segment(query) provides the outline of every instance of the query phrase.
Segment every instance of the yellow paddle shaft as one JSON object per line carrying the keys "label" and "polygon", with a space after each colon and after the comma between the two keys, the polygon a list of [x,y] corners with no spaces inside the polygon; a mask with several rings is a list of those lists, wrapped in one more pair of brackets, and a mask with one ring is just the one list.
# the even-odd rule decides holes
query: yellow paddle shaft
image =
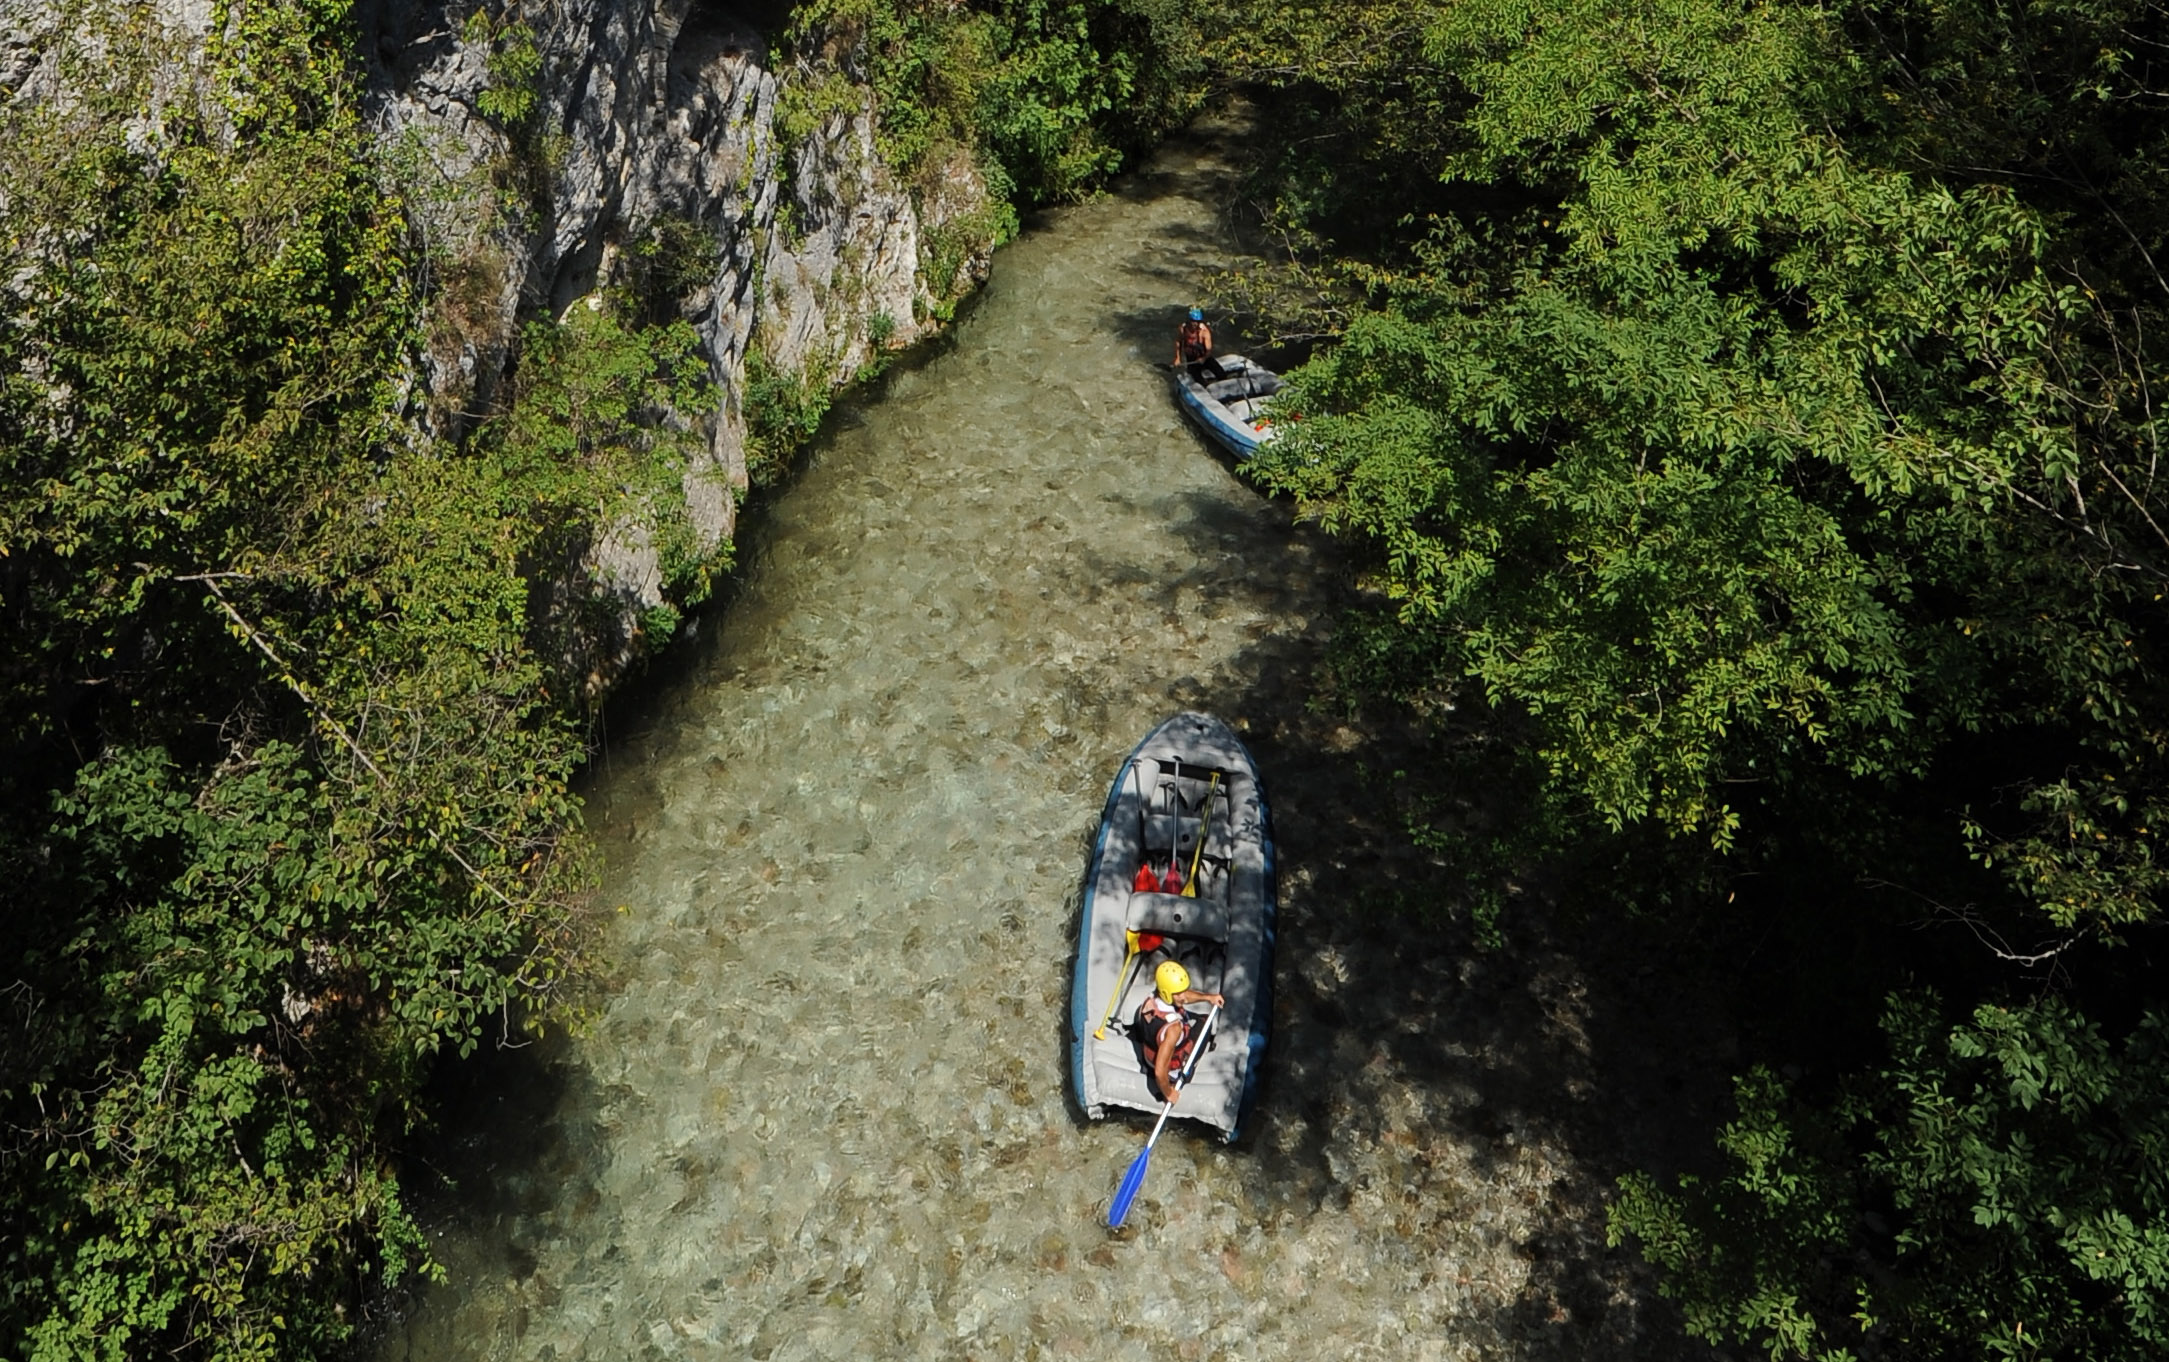
{"label": "yellow paddle shaft", "polygon": [[1181,892],[1184,897],[1198,897],[1196,874],[1208,834],[1211,805],[1217,786],[1219,772],[1215,771],[1208,789],[1208,793],[1201,812],[1198,842],[1194,849],[1192,867]]}
{"label": "yellow paddle shaft", "polygon": [[1123,968],[1118,978],[1118,985],[1111,998],[1101,1022],[1094,1032],[1094,1039],[1104,1039],[1107,1024],[1127,985],[1129,972],[1139,952],[1140,946],[1139,933],[1135,931],[1126,931],[1128,951]]}

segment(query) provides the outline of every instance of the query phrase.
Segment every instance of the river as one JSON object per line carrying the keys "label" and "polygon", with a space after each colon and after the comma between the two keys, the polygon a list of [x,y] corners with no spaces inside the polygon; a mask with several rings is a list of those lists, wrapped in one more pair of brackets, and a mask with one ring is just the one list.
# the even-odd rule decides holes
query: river
{"label": "river", "polygon": [[[1347,576],[1332,548],[1247,487],[1179,417],[1162,368],[1178,310],[1223,251],[1230,124],[1203,123],[1102,199],[1047,215],[999,256],[992,281],[944,350],[845,410],[746,537],[740,587],[617,727],[591,781],[589,814],[606,851],[609,980],[593,1020],[576,1039],[464,1065],[410,1183],[446,1176],[423,1210],[449,1281],[417,1291],[377,1336],[382,1360],[959,1358],[1412,1359],[1673,1355],[1676,1325],[1623,1254],[1603,1249],[1601,1197],[1618,1169],[1661,1156],[1696,1062],[1690,1026],[1613,1002],[1573,948],[1538,942],[1507,953],[1478,950],[1450,912],[1415,908],[1432,865],[1397,839],[1372,790],[1407,738],[1311,712],[1308,677]],[[1104,1207],[1143,1135],[1136,1125],[1081,1123],[1066,1102],[1063,1036],[1076,889],[1107,783],[1142,732],[1185,706],[1214,710],[1248,735],[1273,796],[1284,864],[1278,1029],[1254,1130],[1232,1148],[1177,1126],[1162,1140],[1128,1229],[1110,1236]]]}

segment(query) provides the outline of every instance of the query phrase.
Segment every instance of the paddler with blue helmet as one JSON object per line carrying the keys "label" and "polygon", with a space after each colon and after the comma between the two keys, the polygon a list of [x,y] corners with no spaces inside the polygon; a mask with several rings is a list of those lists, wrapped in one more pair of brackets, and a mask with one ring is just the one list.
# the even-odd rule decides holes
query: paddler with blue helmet
{"label": "paddler with blue helmet", "polygon": [[1192,376],[1202,382],[1216,381],[1225,375],[1213,356],[1213,336],[1201,308],[1194,306],[1189,309],[1187,318],[1179,327],[1175,343],[1174,367],[1190,366]]}
{"label": "paddler with blue helmet", "polygon": [[1185,1004],[1196,1003],[1224,1006],[1223,994],[1192,989],[1188,970],[1177,961],[1163,961],[1154,973],[1155,992],[1141,1004],[1129,1031],[1142,1061],[1150,1072],[1157,1097],[1172,1104],[1179,1093],[1172,1080],[1187,1061],[1201,1022],[1184,1010]]}

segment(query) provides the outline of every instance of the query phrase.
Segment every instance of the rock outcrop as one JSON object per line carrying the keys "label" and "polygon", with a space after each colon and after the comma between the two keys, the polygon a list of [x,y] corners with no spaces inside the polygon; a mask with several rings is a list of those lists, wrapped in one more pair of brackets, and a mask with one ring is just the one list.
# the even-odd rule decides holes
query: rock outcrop
{"label": "rock outcrop", "polygon": [[[849,43],[831,43],[823,61],[777,70],[766,39],[791,21],[789,0],[355,0],[364,114],[377,142],[380,176],[405,205],[428,314],[409,384],[408,413],[419,441],[460,440],[503,402],[523,323],[610,295],[637,296],[646,321],[673,313],[692,324],[719,398],[713,410],[669,413],[696,430],[705,453],[682,470],[682,497],[624,510],[590,531],[545,590],[540,608],[555,620],[565,660],[602,685],[639,653],[641,624],[670,603],[659,543],[683,545],[723,562],[748,480],[749,365],[773,392],[795,389],[801,414],[878,356],[917,340],[986,274],[996,213],[971,155],[959,151],[901,184],[879,156],[873,90],[854,74]],[[125,39],[153,73],[153,100],[130,134],[156,156],[165,102],[186,97],[215,120],[220,110],[193,90],[222,9],[206,0],[155,0],[143,11],[122,0],[0,2],[0,97],[67,106],[100,65],[98,44]],[[70,68],[53,36],[66,31],[90,54]]]}
{"label": "rock outcrop", "polygon": [[[689,414],[707,427],[707,460],[685,472],[684,512],[704,552],[726,546],[747,481],[747,363],[757,349],[767,370],[815,386],[846,383],[879,351],[917,340],[957,293],[984,279],[991,241],[966,241],[963,266],[932,280],[925,246],[931,235],[986,218],[987,190],[967,157],[941,169],[928,193],[895,183],[877,152],[871,90],[846,84],[845,108],[788,142],[777,118],[791,81],[822,80],[832,109],[839,72],[775,71],[762,33],[788,20],[788,5],[751,10],[698,0],[540,0],[480,11],[433,0],[362,0],[362,50],[369,74],[369,113],[438,270],[436,316],[418,391],[417,419],[444,436],[487,409],[511,359],[519,319],[564,308],[643,271],[665,275],[683,315],[696,325],[721,401],[717,411]],[[592,583],[617,601],[626,624],[664,601],[653,527],[634,522],[599,527],[584,563]],[[508,207],[507,182],[526,192]]]}

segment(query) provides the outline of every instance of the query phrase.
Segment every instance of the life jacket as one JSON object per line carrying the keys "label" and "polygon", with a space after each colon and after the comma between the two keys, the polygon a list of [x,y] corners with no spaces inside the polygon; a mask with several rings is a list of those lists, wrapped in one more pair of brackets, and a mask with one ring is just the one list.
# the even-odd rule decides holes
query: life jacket
{"label": "life jacket", "polygon": [[[1171,1025],[1182,1027],[1182,1036],[1175,1049],[1170,1070],[1171,1074],[1181,1074],[1195,1045],[1198,1028],[1194,1019],[1183,1009],[1162,1001],[1155,993],[1143,1000],[1129,1029],[1129,1034],[1137,1048],[1140,1061],[1148,1075],[1155,1075],[1155,1062],[1164,1028]],[[1214,1047],[1209,1041],[1207,1051]]]}
{"label": "life jacket", "polygon": [[1180,328],[1178,341],[1185,363],[1209,357],[1211,345],[1210,331],[1204,322],[1185,321]]}

